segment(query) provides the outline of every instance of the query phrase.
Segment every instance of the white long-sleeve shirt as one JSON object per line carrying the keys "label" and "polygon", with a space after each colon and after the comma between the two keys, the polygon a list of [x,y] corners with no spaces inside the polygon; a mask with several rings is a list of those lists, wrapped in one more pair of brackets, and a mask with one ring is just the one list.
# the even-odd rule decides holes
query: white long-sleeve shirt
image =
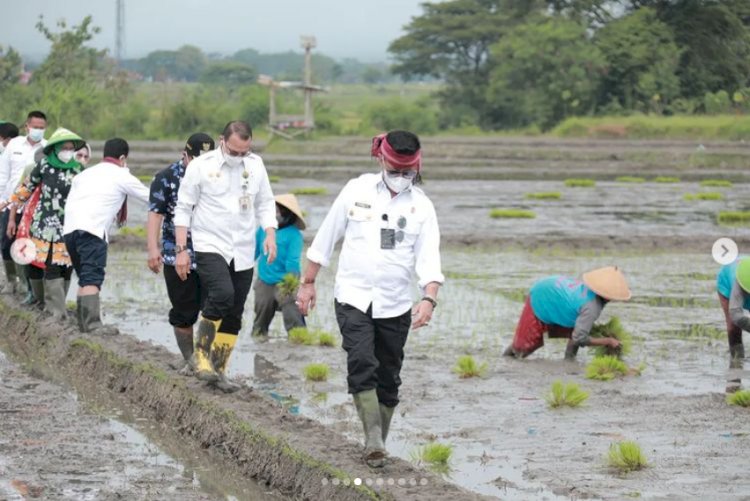
{"label": "white long-sleeve shirt", "polygon": [[[261,158],[254,154],[243,158],[243,164],[237,167],[230,167],[225,161],[220,148],[192,159],[180,185],[174,219],[175,227],[190,227],[194,251],[220,254],[229,265],[233,259],[236,272],[250,269],[254,266],[255,238],[258,223],[264,228],[277,227],[275,202],[266,169]],[[243,209],[240,201],[242,196],[249,196],[249,204]]]}
{"label": "white long-sleeve shirt", "polygon": [[129,169],[105,161],[88,168],[75,176],[66,202],[63,234],[68,234],[78,230],[83,230],[107,241],[110,227],[127,196],[129,196],[147,203],[149,198],[149,189],[130,173]]}
{"label": "white long-sleeve shirt", "polygon": [[[381,174],[366,174],[348,182],[337,197],[317,233],[307,253],[308,260],[328,267],[336,243],[344,237],[338,265],[334,294],[337,300],[365,312],[372,303],[372,318],[391,318],[401,315],[411,308],[412,302],[410,287],[415,272],[421,289],[431,282],[444,283],[444,277],[441,270],[439,226],[433,204],[420,188],[413,186],[393,197],[383,181]],[[394,249],[381,249],[381,229],[392,229],[397,231]]]}
{"label": "white long-sleeve shirt", "polygon": [[34,163],[34,156],[36,151],[46,145],[46,139],[36,144],[31,144],[25,136],[17,136],[9,141],[4,152],[0,156],[0,201],[7,201],[21,182],[24,170],[28,165]]}

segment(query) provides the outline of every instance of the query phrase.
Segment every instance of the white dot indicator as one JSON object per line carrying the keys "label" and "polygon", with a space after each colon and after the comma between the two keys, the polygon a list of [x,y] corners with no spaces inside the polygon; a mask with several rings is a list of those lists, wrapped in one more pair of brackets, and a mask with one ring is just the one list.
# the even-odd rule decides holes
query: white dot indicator
{"label": "white dot indicator", "polygon": [[354,481],[354,485],[359,486],[362,484],[362,480],[359,478],[355,478]]}

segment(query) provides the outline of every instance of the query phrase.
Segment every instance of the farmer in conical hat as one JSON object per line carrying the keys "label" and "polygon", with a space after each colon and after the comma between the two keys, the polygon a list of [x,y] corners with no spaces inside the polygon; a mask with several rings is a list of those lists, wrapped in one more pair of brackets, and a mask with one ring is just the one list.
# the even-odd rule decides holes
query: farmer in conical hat
{"label": "farmer in conical hat", "polygon": [[550,337],[562,337],[569,338],[565,359],[574,359],[580,346],[600,345],[618,348],[619,340],[609,337],[599,338],[590,338],[590,332],[603,309],[609,301],[628,301],[632,296],[624,275],[617,267],[608,266],[585,273],[580,280],[564,276],[550,276],[537,281],[531,288],[520,317],[511,346],[506,349],[504,356],[526,357],[544,345],[543,335],[546,331]]}
{"label": "farmer in conical hat", "polygon": [[732,359],[744,359],[744,347],[742,337],[742,330],[750,331],[750,317],[745,310],[750,310],[750,258],[743,257],[728,265],[723,266],[717,275],[717,289],[721,305],[725,315],[730,355]]}
{"label": "farmer in conical hat", "polygon": [[265,239],[265,229],[257,228],[255,258],[258,263],[258,276],[254,288],[254,305],[255,317],[252,332],[254,336],[267,336],[270,324],[277,310],[281,310],[287,334],[293,328],[306,326],[305,320],[295,302],[296,290],[282,291],[278,285],[289,275],[298,278],[300,274],[300,259],[304,243],[302,231],[306,226],[301,209],[294,194],[283,194],[275,196],[278,227],[276,234],[277,258],[272,263],[268,263],[261,244]]}
{"label": "farmer in conical hat", "polygon": [[29,232],[30,238],[36,248],[36,262],[44,264],[44,269],[32,266],[29,270],[29,277],[32,283],[43,283],[43,288],[37,288],[43,292],[44,310],[49,313],[57,320],[63,320],[67,317],[66,297],[73,269],[71,260],[63,238],[63,229],[66,204],[74,177],[83,170],[84,166],[75,159],[75,151],[85,146],[85,141],[78,135],[65,128],[58,128],[50,138],[43,150],[45,156],[32,169],[27,179],[10,197],[11,206],[21,205],[30,198],[38,186],[42,186],[39,202],[34,211]]}

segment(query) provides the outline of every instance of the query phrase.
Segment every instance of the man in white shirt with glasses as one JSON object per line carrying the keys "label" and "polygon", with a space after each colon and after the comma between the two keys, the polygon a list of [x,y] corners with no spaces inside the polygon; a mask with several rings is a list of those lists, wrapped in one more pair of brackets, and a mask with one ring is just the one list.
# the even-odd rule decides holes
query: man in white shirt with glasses
{"label": "man in white shirt with glasses", "polygon": [[227,124],[222,134],[220,147],[193,159],[180,185],[174,219],[175,229],[175,269],[181,280],[186,280],[191,266],[190,256],[187,250],[187,233],[190,228],[199,280],[207,295],[197,330],[197,337],[191,362],[198,378],[211,384],[226,392],[235,391],[240,388],[226,379],[225,375],[229,359],[236,343],[245,303],[252,281],[255,250],[255,237],[258,223],[264,228],[266,235],[263,248],[269,262],[274,261],[276,254],[276,205],[266,170],[261,158],[251,152],[252,129],[246,121],[234,121]]}
{"label": "man in white shirt with glasses", "polygon": [[[334,202],[307,253],[309,263],[302,276],[297,298],[299,308],[304,315],[316,304],[315,278],[321,266],[328,266],[336,244],[343,236],[335,284],[335,311],[347,357],[348,373],[347,382],[364,429],[365,437],[365,462],[372,467],[383,467],[386,455],[385,444],[394,410],[399,401],[400,374],[408,331],[428,325],[437,304],[438,289],[443,282],[439,249],[440,236],[437,218],[432,202],[416,184],[420,182],[421,146],[417,136],[408,131],[393,131],[374,138],[371,153],[378,161],[383,171],[376,174],[365,174],[348,182]],[[415,271],[420,291],[417,302],[413,302],[412,275]]]}

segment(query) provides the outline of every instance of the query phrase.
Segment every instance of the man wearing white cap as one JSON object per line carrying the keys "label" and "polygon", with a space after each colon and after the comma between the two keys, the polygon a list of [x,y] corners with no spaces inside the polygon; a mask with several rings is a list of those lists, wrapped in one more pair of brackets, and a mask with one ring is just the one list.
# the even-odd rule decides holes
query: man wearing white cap
{"label": "man wearing white cap", "polygon": [[550,337],[562,337],[569,338],[565,359],[574,359],[580,346],[599,345],[617,348],[620,342],[614,338],[591,338],[590,332],[603,309],[609,301],[628,301],[632,296],[624,275],[617,267],[604,267],[585,273],[580,280],[564,276],[550,276],[537,281],[531,288],[527,298],[511,345],[504,352],[504,356],[526,357],[544,345],[543,333],[547,332]]}
{"label": "man wearing white cap", "polygon": [[262,227],[257,229],[255,258],[258,263],[258,276],[254,288],[254,306],[255,316],[252,332],[254,336],[266,336],[276,311],[281,310],[285,329],[287,333],[292,329],[306,326],[304,317],[295,303],[295,291],[281,291],[278,286],[289,275],[300,277],[300,259],[304,244],[302,232],[306,226],[301,209],[294,194],[283,194],[275,197],[278,228],[276,233],[277,257],[273,262],[269,263],[261,245],[265,238],[265,231]]}

